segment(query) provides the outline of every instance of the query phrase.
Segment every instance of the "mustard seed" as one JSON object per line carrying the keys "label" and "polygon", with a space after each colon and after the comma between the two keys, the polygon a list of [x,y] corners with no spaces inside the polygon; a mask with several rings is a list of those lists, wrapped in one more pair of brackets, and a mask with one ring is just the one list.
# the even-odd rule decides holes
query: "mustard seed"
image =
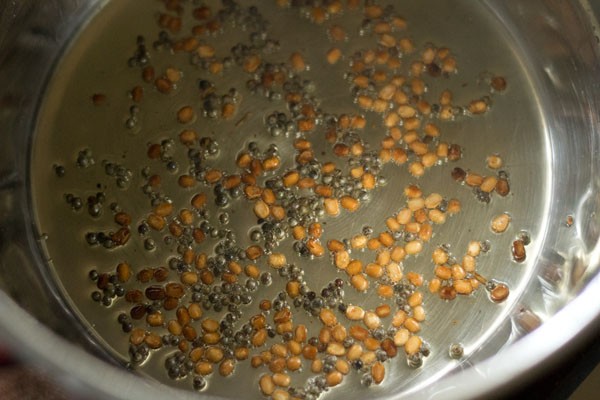
{"label": "mustard seed", "polygon": [[464,349],[462,345],[460,344],[451,344],[449,348],[449,354],[451,358],[456,359],[460,359],[464,354]]}

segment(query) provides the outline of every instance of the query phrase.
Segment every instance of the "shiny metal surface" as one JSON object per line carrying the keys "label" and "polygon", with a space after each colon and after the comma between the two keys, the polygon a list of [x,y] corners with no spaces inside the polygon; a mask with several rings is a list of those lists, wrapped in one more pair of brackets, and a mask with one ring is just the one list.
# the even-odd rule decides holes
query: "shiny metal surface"
{"label": "shiny metal surface", "polygon": [[[441,11],[437,23],[455,24],[467,15],[478,25],[490,20],[488,35],[505,48],[498,56],[497,48],[472,50],[476,61],[486,59],[492,64],[483,66],[507,71],[506,75],[517,79],[516,91],[498,98],[490,118],[482,121],[512,134],[491,146],[501,152],[519,155],[507,168],[523,175],[513,179],[520,204],[494,204],[508,209],[520,223],[513,233],[526,228],[534,238],[526,268],[503,279],[512,279],[514,297],[501,308],[481,301],[476,306],[489,307],[482,314],[487,318],[478,328],[476,316],[465,319],[463,326],[470,328],[470,336],[459,330],[429,338],[437,354],[410,378],[406,369],[393,372],[406,386],[390,385],[372,392],[379,396],[463,398],[465,382],[469,383],[469,396],[483,395],[519,378],[526,371],[542,371],[547,361],[560,349],[574,343],[596,324],[600,309],[593,297],[599,289],[597,243],[598,236],[597,197],[597,118],[598,85],[595,81],[599,67],[597,41],[584,5],[540,1],[523,3],[489,2],[472,10],[460,2],[446,6],[456,12],[455,18],[445,18]],[[24,356],[72,377],[75,385],[91,385],[100,398],[159,398],[170,392],[170,388],[121,372],[97,358],[110,359],[91,337],[77,329],[59,290],[49,291],[43,274],[45,262],[36,242],[42,232],[37,232],[27,204],[27,153],[35,114],[52,66],[72,33],[98,5],[76,2],[54,3],[47,9],[29,8],[25,5],[9,7],[13,15],[2,15],[2,22],[12,26],[0,39],[0,78],[7,88],[1,117],[4,126],[11,127],[11,136],[2,136],[1,178],[2,235],[0,284],[11,299],[2,302],[2,328],[22,347]],[[434,308],[429,318],[444,327],[457,315],[464,315],[475,300],[471,298],[454,307],[453,314],[443,307]],[[446,346],[462,334],[466,340],[468,358],[458,365],[449,363],[443,356]],[[469,48],[469,31],[456,28],[455,36],[436,40],[452,47]],[[48,13],[62,16],[55,27],[45,25]],[[54,185],[50,176],[37,181],[36,190]],[[52,161],[53,153],[33,160],[42,167]],[[486,220],[501,208],[478,212]],[[569,229],[564,225],[567,215],[574,215],[574,224]],[[453,232],[462,226],[449,223],[443,228]],[[464,162],[482,165],[481,152],[474,152],[480,159]],[[474,239],[469,235],[459,235],[458,243]],[[68,288],[69,282],[57,267],[60,279]],[[26,63],[32,70],[23,67],[24,61],[35,58],[40,62]],[[66,291],[73,296],[76,279]],[[35,143],[52,144],[52,137],[46,139]],[[480,68],[480,64],[465,62],[465,66]],[[472,148],[488,147],[489,142],[485,141]],[[478,73],[466,70],[465,77]],[[478,130],[477,121],[468,121]],[[415,17],[423,10],[414,9]],[[515,105],[514,98],[523,100]]]}
{"label": "shiny metal surface", "polygon": [[[193,125],[201,135],[209,131],[220,146],[220,156],[208,160],[209,165],[234,172],[233,158],[253,139],[262,149],[273,143],[279,147],[284,170],[293,166],[294,155],[290,137],[271,137],[263,123],[268,114],[282,110],[283,102],[271,101],[245,90],[246,74],[226,73],[217,78],[188,63],[186,54],[178,57],[153,56],[153,64],[158,71],[174,63],[184,71],[177,98],[148,94],[140,109],[140,124],[131,132],[122,122],[130,99],[117,95],[136,81],[139,71],[126,67],[125,58],[130,55],[132,39],[139,33],[148,38],[158,36],[151,7],[140,9],[137,2],[108,3],[68,50],[48,88],[41,108],[33,147],[31,167],[33,207],[52,275],[67,301],[94,334],[94,340],[114,353],[116,358],[127,364],[129,342],[114,320],[119,312],[129,312],[130,303],[119,301],[107,311],[89,300],[91,288],[87,274],[92,266],[102,272],[111,270],[121,260],[127,260],[133,267],[165,265],[176,252],[174,246],[163,246],[149,253],[135,234],[125,248],[108,251],[91,248],[85,243],[82,233],[111,226],[111,213],[95,219],[65,207],[64,194],[94,195],[100,182],[109,202],[116,200],[124,210],[131,210],[133,221],[143,219],[148,202],[140,188],[144,183],[137,170],[146,165],[163,176],[161,186],[178,208],[189,204],[190,191],[182,190],[139,150],[147,143],[177,137],[179,126],[169,115],[195,97],[197,79],[211,79],[219,92],[235,86],[242,98],[238,117],[228,121],[201,118]],[[482,8],[458,2],[441,6],[435,18],[421,4],[402,8],[416,42],[442,43],[460,55],[460,73],[455,77],[430,81],[430,99],[450,87],[459,103],[489,92],[479,81],[485,71],[501,72],[510,81],[508,94],[495,96],[492,112],[481,118],[471,116],[440,124],[443,140],[464,145],[465,156],[460,162],[434,167],[421,179],[412,178],[403,166],[386,165],[382,173],[390,182],[376,191],[371,201],[355,213],[326,219],[325,239],[351,237],[368,224],[377,232],[386,229],[383,221],[401,207],[399,191],[410,183],[418,183],[426,193],[435,192],[461,201],[465,210],[435,229],[434,237],[421,256],[403,261],[404,273],[413,270],[431,277],[430,251],[448,242],[455,257],[461,258],[470,240],[489,240],[493,249],[480,259],[480,274],[507,283],[514,294],[502,306],[490,302],[485,291],[447,303],[424,290],[427,318],[421,335],[433,348],[423,367],[412,371],[401,357],[388,363],[389,377],[383,386],[367,390],[359,385],[360,374],[351,375],[346,385],[331,391],[330,398],[343,397],[352,392],[382,395],[416,392],[459,364],[449,359],[447,350],[452,343],[462,342],[467,357],[481,357],[482,348],[490,354],[510,339],[506,316],[533,272],[530,264],[512,264],[509,251],[513,237],[525,228],[534,240],[527,250],[535,255],[539,236],[545,225],[547,165],[546,139],[535,95],[509,44]],[[302,76],[313,81],[321,109],[328,113],[358,112],[343,78],[345,63],[330,67],[321,58],[323,30],[298,17],[295,10],[258,8],[271,25],[269,32],[281,43],[282,55],[298,49],[305,53],[312,69]],[[505,199],[496,198],[488,205],[477,202],[469,189],[455,183],[449,176],[454,165],[480,172],[488,153],[502,153],[511,181],[512,194]],[[326,259],[307,260],[292,253],[290,238],[279,245],[290,261],[305,269],[308,286],[317,289],[341,275]],[[252,244],[246,237],[257,221],[243,198],[233,202],[227,210],[236,222],[229,225],[243,247]],[[172,381],[164,371],[165,360],[175,350],[163,347],[139,371],[169,385],[189,389],[189,380]],[[119,190],[105,174],[100,160],[116,161],[135,172],[129,190]],[[376,113],[367,113],[367,128],[362,136],[374,150],[384,134]],[[230,29],[216,41],[217,54],[226,54],[235,43],[246,41],[247,31]],[[490,233],[487,221],[503,211],[510,211],[514,225],[504,236]],[[240,362],[236,368],[236,381],[251,388],[260,373],[249,367],[249,362]],[[345,302],[374,308],[381,302],[376,295],[359,295],[347,287]],[[235,398],[238,389],[215,376],[211,378],[209,392]],[[83,169],[74,167],[73,162],[81,148],[89,148],[96,159],[96,166]],[[371,45],[371,37],[354,35],[343,48],[346,55]],[[286,282],[275,276],[273,285],[256,293],[256,299],[273,298]],[[95,89],[104,92],[109,99],[105,108],[83,103]],[[320,140],[320,131],[310,135],[318,154],[328,154],[330,146]],[[471,34],[488,43],[487,51],[469,45]],[[173,155],[183,171],[187,161],[187,152],[181,149]],[[57,178],[51,166],[56,163],[66,166],[66,176]],[[348,26],[361,23],[350,14],[339,22]],[[472,21],[467,30],[454,28],[464,19]],[[288,35],[289,30],[303,32],[301,41]],[[243,307],[250,318],[257,306]],[[310,373],[293,380],[301,385]],[[523,144],[518,151],[513,148],[516,139]],[[449,29],[454,29],[452,38],[443,37]],[[302,321],[302,313],[297,311],[294,321]],[[318,328],[309,330],[309,336],[318,335]],[[340,161],[320,155],[321,161]],[[197,247],[210,254],[209,245]],[[370,254],[359,255],[367,264]],[[216,216],[219,210],[212,206],[211,213]],[[153,236],[161,244],[163,235]],[[307,317],[305,322],[309,327],[314,323]],[[245,115],[243,125],[237,121]]]}

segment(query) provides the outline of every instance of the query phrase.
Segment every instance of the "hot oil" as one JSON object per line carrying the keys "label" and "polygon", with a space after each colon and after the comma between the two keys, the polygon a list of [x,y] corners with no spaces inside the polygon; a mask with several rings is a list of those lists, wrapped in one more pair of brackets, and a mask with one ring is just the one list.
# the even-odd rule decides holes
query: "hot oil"
{"label": "hot oil", "polygon": [[[213,45],[217,57],[233,57],[231,50],[237,43],[256,46],[264,60],[290,68],[290,53],[301,52],[308,67],[296,81],[321,112],[316,130],[305,133],[285,132],[291,114],[280,88],[268,93],[247,83],[253,77],[234,62],[215,75],[206,69],[212,66],[190,63],[190,55],[183,52],[172,53],[165,44],[152,45],[159,38],[158,13],[165,11],[160,3],[108,2],[74,40],[65,53],[49,85],[40,114],[32,157],[32,194],[40,232],[47,234],[46,246],[52,270],[63,295],[96,340],[129,366],[129,336],[117,321],[121,313],[129,314],[133,304],[118,296],[106,307],[90,298],[99,289],[89,276],[91,270],[113,274],[119,262],[129,263],[135,275],[143,268],[177,267],[168,260],[179,256],[177,239],[167,230],[140,235],[137,228],[153,209],[149,195],[143,191],[150,175],[161,175],[160,185],[146,191],[160,193],[173,203],[176,213],[182,208],[192,209],[189,201],[196,193],[206,193],[208,214],[195,215],[195,225],[206,219],[213,229],[234,232],[236,245],[243,249],[254,244],[250,236],[260,226],[252,209],[254,202],[228,194],[225,208],[214,205],[218,198],[210,184],[197,182],[191,190],[179,187],[178,176],[189,173],[189,149],[178,140],[182,129],[195,129],[199,138],[193,148],[206,150],[204,165],[230,173],[239,172],[235,159],[241,152],[257,147],[263,158],[277,153],[281,166],[257,178],[260,185],[295,166],[294,140],[299,137],[311,140],[318,162],[334,161],[345,174],[349,168],[346,158],[333,156],[332,145],[325,140],[328,116],[346,114],[364,115],[367,123],[359,135],[369,150],[377,150],[386,134],[381,115],[358,107],[347,76],[352,55],[357,51],[376,48],[372,27],[363,23],[363,8],[347,10],[320,23],[311,22],[310,11],[261,5],[256,12],[242,3],[215,33],[198,36],[201,43]],[[423,73],[428,85],[425,97],[434,104],[443,89],[451,89],[455,105],[467,106],[471,100],[487,96],[491,99],[491,110],[483,115],[458,116],[451,121],[423,118],[423,122],[436,122],[442,133],[440,140],[461,145],[462,159],[452,162],[440,161],[419,178],[410,175],[407,165],[386,164],[381,169],[382,182],[363,199],[357,212],[342,211],[338,217],[319,216],[324,233],[320,241],[326,252],[321,258],[298,255],[289,232],[275,248],[304,271],[303,279],[316,293],[338,277],[345,281],[343,303],[373,309],[386,301],[378,296],[374,279],[367,294],[357,293],[345,272],[335,267],[326,246],[329,239],[349,239],[369,228],[376,234],[387,231],[385,220],[406,205],[404,187],[416,183],[426,195],[434,192],[461,201],[461,212],[432,227],[434,233],[419,255],[407,257],[402,263],[405,276],[410,270],[422,274],[426,282],[420,289],[427,315],[418,334],[431,346],[421,368],[410,368],[401,346],[396,357],[385,362],[386,377],[382,384],[367,388],[360,384],[366,371],[352,371],[326,395],[334,399],[359,390],[362,396],[414,391],[452,369],[478,350],[493,352],[509,339],[503,322],[531,274],[537,250],[536,239],[544,227],[546,180],[537,178],[547,166],[546,145],[541,116],[525,70],[504,31],[488,9],[463,2],[417,3],[396,8],[409,27],[392,35],[412,39],[416,53],[403,55],[399,72],[406,73],[409,61],[429,45],[448,48],[458,61],[458,72],[436,77]],[[507,300],[495,305],[482,286],[473,294],[448,301],[428,292],[427,283],[433,279],[432,250],[443,244],[460,263],[470,241],[487,241],[491,249],[477,258],[477,273],[504,283],[511,289]],[[493,192],[489,203],[478,201],[470,188],[451,179],[451,171],[456,167],[486,175],[497,174],[486,166],[486,156],[500,154],[510,181],[510,194],[504,198]],[[269,371],[265,365],[255,370],[248,360],[237,362],[233,377],[220,377],[217,364],[208,380],[208,393],[239,397],[239,387],[257,387],[258,376]],[[152,83],[142,81],[142,67],[128,65],[128,59],[136,55],[136,38],[141,35],[157,78],[173,66],[182,73],[170,94],[159,93]],[[170,385],[192,390],[193,371],[179,381],[170,379],[164,364],[178,349],[165,344],[140,365],[132,364],[139,372]],[[238,307],[243,313],[235,329],[259,312],[260,299],[274,300],[289,279],[268,266],[265,257],[257,262],[262,272],[272,273],[272,284],[252,293],[252,303]],[[88,232],[117,232],[121,227],[112,220],[119,209],[131,215],[130,237],[126,244],[110,249],[88,244]],[[218,101],[232,102],[237,109],[231,118],[204,116],[202,110],[207,90],[215,92]],[[318,335],[323,324],[287,298],[295,323],[305,323],[313,337]],[[511,245],[523,229],[531,238],[523,264],[511,260]],[[190,246],[210,256],[222,238],[207,230],[204,242]],[[504,234],[493,233],[489,222],[502,211],[508,213],[512,221]],[[311,375],[311,363],[304,360],[302,372],[291,372],[293,386],[301,388]],[[189,14],[197,5],[184,3],[182,33],[170,37],[183,37],[195,23]],[[197,112],[192,124],[178,123],[177,111],[188,104]],[[325,30],[336,23],[347,31],[347,40],[332,42]],[[491,93],[489,83],[491,76],[504,76],[509,84],[503,93]],[[375,252],[354,250],[350,256],[366,265],[375,260]],[[88,211],[88,197],[104,196],[99,217]],[[336,45],[344,57],[333,66],[326,61],[325,53]],[[457,361],[448,357],[448,350],[455,342],[464,345],[464,356]],[[150,160],[146,152],[151,144],[162,144],[162,159]],[[163,336],[167,329],[147,327],[144,320],[129,320],[135,326]],[[128,94],[137,84],[144,89],[143,100],[137,105]],[[65,199],[66,194],[81,198],[83,207],[76,211]],[[135,276],[122,287],[144,291],[148,284],[138,283]],[[251,36],[264,21],[268,21],[267,37]],[[227,311],[205,310],[204,317],[222,318]],[[179,304],[189,305],[194,293],[188,289]],[[287,119],[274,124],[273,113],[283,113]],[[176,271],[171,272],[166,282],[180,282]],[[174,318],[175,310],[163,312],[166,321]],[[349,327],[349,322],[337,311],[338,320]],[[209,3],[214,15],[221,5]],[[388,326],[392,317],[384,317],[384,326]],[[279,335],[268,344],[282,342]],[[266,315],[271,323],[274,310]]]}

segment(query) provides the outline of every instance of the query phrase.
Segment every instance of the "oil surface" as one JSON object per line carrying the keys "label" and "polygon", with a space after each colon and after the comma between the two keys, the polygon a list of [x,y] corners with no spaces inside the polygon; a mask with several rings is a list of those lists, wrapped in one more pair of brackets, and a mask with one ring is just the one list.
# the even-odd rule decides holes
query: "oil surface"
{"label": "oil surface", "polygon": [[[174,116],[181,107],[189,104],[199,108],[198,81],[210,80],[220,95],[235,87],[241,97],[233,119],[199,117],[189,126],[218,143],[218,153],[207,160],[211,167],[234,173],[236,156],[253,141],[263,152],[275,143],[282,161],[278,173],[294,166],[293,135],[272,136],[265,122],[272,112],[290,113],[284,102],[248,90],[248,75],[235,65],[217,76],[190,62],[188,54],[154,50],[151,45],[160,35],[156,20],[161,4],[156,2],[113,1],[106,4],[73,41],[58,65],[41,108],[31,159],[32,195],[40,232],[47,234],[45,245],[58,288],[98,342],[126,364],[129,360],[129,334],[122,332],[116,317],[132,307],[120,297],[107,308],[89,298],[96,285],[89,279],[89,271],[112,272],[119,262],[128,261],[136,271],[147,266],[167,266],[179,246],[164,241],[165,233],[150,233],[157,249],[148,252],[136,228],[153,207],[144,191],[143,168],[162,176],[161,188],[178,208],[187,207],[194,192],[207,192],[211,225],[233,231],[241,248],[252,244],[248,233],[258,225],[250,204],[245,198],[232,199],[222,211],[215,206],[211,186],[200,183],[192,190],[179,188],[176,178],[188,168],[188,149],[177,139],[182,127]],[[461,144],[464,156],[459,161],[433,166],[421,179],[409,175],[406,166],[384,165],[381,174],[387,181],[354,213],[343,212],[337,218],[325,217],[323,244],[329,239],[350,238],[368,225],[376,232],[386,231],[385,219],[404,206],[403,188],[417,183],[424,193],[436,192],[461,201],[462,211],[437,227],[420,255],[404,260],[403,270],[421,273],[428,282],[433,278],[432,250],[447,243],[453,255],[460,260],[470,240],[489,241],[491,250],[478,258],[478,272],[505,283],[512,289],[508,300],[501,304],[492,303],[483,287],[471,295],[446,302],[422,287],[428,316],[419,333],[430,345],[431,352],[420,369],[408,368],[404,355],[386,362],[386,379],[380,387],[364,388],[360,383],[361,374],[352,371],[342,386],[328,393],[327,398],[342,398],[352,391],[374,396],[414,391],[460,364],[447,356],[452,343],[463,343],[466,358],[481,348],[492,351],[504,343],[510,333],[498,329],[512,305],[519,300],[520,290],[531,276],[530,263],[535,259],[538,234],[544,227],[546,181],[538,178],[548,163],[542,120],[526,74],[500,25],[485,7],[465,1],[438,2],[428,1],[401,5],[395,11],[408,21],[406,35],[413,40],[418,53],[428,44],[449,48],[459,61],[458,73],[432,80],[427,90],[434,103],[442,89],[452,90],[456,104],[467,104],[473,99],[490,94],[488,78],[497,73],[509,81],[505,93],[494,95],[491,110],[483,116],[459,116],[453,121],[439,122],[445,142]],[[363,18],[362,8],[335,16],[318,26],[296,9],[284,9],[262,3],[256,4],[259,14],[269,22],[268,34],[281,46],[265,56],[275,63],[286,63],[294,50],[303,53],[310,68],[297,75],[312,82],[312,93],[324,114],[358,113],[366,116],[367,124],[361,137],[374,150],[385,136],[380,114],[362,111],[355,102],[346,79],[350,57],[357,50],[373,47],[373,34],[357,32]],[[488,154],[501,154],[512,187],[508,197],[493,196],[489,204],[477,201],[470,188],[453,181],[449,174],[455,166],[491,175],[484,162]],[[163,95],[140,80],[140,69],[128,66],[127,60],[135,53],[137,35],[143,35],[157,72],[174,65],[183,72],[174,95]],[[278,245],[289,261],[304,269],[306,282],[317,291],[335,278],[347,278],[331,264],[328,254],[320,258],[301,257],[292,250],[294,240],[289,236]],[[86,243],[88,231],[115,230],[111,202],[130,213],[133,219],[131,237],[126,245],[109,250]],[[263,367],[256,372],[247,361],[238,363],[233,377],[210,376],[207,392],[236,398],[239,387],[257,387],[258,376],[267,370]],[[236,43],[248,43],[253,27],[242,18],[224,22],[222,33],[204,38],[224,57]],[[176,348],[166,346],[152,354],[137,370],[167,384],[191,389],[190,379],[170,380],[163,365]],[[147,144],[174,140],[173,160],[179,166],[174,174],[163,163],[147,159]],[[325,30],[333,23],[348,27],[348,40],[336,43],[344,55],[340,62],[329,66],[324,55],[333,45]],[[253,303],[243,309],[245,319],[257,313],[259,299],[271,299],[285,287],[286,280],[273,271],[273,284],[254,293]],[[522,229],[531,236],[526,263],[518,264],[511,260],[510,246]],[[141,83],[145,90],[135,126],[127,127],[132,101],[127,91]],[[376,294],[361,295],[347,285],[345,302],[372,308],[381,302]],[[320,132],[309,134],[320,160],[344,163],[332,155]],[[488,226],[492,218],[503,211],[511,215],[511,224],[504,234],[494,234]],[[85,199],[100,192],[106,197],[101,216],[89,216]],[[120,188],[115,177],[106,174],[107,162],[131,171],[130,179]],[[300,310],[294,314],[317,335],[321,323]],[[82,198],[85,205],[75,212],[65,200],[66,193]],[[76,165],[80,153],[89,148],[94,164],[84,167]],[[302,373],[292,373],[295,384],[301,387],[311,371],[306,361]],[[218,240],[207,240],[200,247],[210,255]],[[98,106],[89,99],[100,92],[107,98]],[[226,211],[231,222],[219,225],[219,214]],[[64,176],[57,176],[56,165],[65,167]],[[247,2],[240,3],[241,11],[250,14]],[[205,314],[220,318],[224,313],[209,311]],[[264,260],[258,260],[263,271],[269,270]],[[195,7],[188,1],[186,9]]]}

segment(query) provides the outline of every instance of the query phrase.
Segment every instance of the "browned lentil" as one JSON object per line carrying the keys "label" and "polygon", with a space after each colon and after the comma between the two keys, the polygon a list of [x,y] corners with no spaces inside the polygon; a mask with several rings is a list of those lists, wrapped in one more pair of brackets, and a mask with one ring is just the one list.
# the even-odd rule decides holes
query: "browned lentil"
{"label": "browned lentil", "polygon": [[494,302],[499,303],[504,301],[509,295],[509,289],[506,285],[502,284],[498,284],[491,290],[490,294],[490,297]]}
{"label": "browned lentil", "polygon": [[512,247],[512,251],[513,259],[517,262],[521,262],[525,261],[526,257],[526,253],[524,241],[522,239],[518,239],[514,241],[513,242]]}
{"label": "browned lentil", "polygon": [[491,80],[490,84],[493,90],[500,92],[504,91],[506,89],[507,83],[505,78],[501,76],[494,76]]}

